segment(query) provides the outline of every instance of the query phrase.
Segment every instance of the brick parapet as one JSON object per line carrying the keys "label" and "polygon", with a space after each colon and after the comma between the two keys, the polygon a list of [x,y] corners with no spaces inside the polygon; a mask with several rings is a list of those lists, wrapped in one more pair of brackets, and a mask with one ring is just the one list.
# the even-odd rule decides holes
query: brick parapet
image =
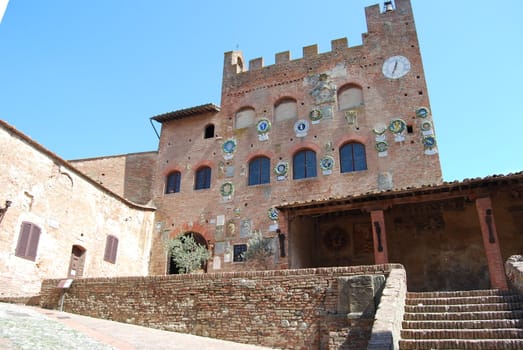
{"label": "brick parapet", "polygon": [[[66,293],[64,307],[65,311],[168,330],[280,348],[295,349],[317,349],[322,344],[328,344],[330,337],[337,339],[347,333],[358,343],[350,348],[364,349],[370,333],[371,323],[368,319],[349,319],[337,310],[338,280],[340,276],[375,274],[385,275],[401,265],[387,264],[383,265],[292,270],[254,271],[183,275],[83,279],[75,280]],[[58,280],[47,280],[42,284],[41,303],[42,307],[57,308],[59,299]]]}

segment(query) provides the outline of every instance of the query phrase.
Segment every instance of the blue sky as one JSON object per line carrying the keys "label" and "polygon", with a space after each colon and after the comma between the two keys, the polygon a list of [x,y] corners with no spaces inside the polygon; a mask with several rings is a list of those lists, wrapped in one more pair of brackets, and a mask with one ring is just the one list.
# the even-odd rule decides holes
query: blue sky
{"label": "blue sky", "polygon": [[[150,116],[207,103],[220,104],[223,52],[240,49],[247,61],[262,56],[266,65],[274,63],[274,53],[291,50],[291,58],[301,58],[303,46],[318,44],[320,52],[329,51],[331,39],[348,37],[350,47],[361,44],[361,34],[366,32],[364,6],[383,2],[372,0],[333,0],[326,2],[287,0],[244,1],[108,0],[73,1],[69,0],[10,0],[0,27],[0,119],[4,120],[65,159],[73,159],[156,150],[158,141],[149,121]],[[515,0],[482,1],[412,0],[445,181],[523,171],[523,156],[519,144],[523,130],[523,114],[519,103],[523,98],[523,25],[520,2]]]}

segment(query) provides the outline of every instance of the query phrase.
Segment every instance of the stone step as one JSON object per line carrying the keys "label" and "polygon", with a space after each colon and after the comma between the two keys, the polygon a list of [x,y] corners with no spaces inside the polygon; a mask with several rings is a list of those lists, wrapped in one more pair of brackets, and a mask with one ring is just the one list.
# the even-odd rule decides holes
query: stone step
{"label": "stone step", "polygon": [[421,330],[420,329],[412,330],[401,330],[401,339],[409,339],[424,340],[435,339],[439,340],[446,339],[523,339],[523,329],[511,328],[506,329],[484,329],[480,330],[474,329],[443,329],[429,330],[425,329]]}
{"label": "stone step", "polygon": [[475,312],[443,313],[439,312],[435,313],[408,313],[404,314],[404,321],[442,321],[446,320],[450,321],[457,320],[489,320],[512,319],[518,319],[523,318],[523,310],[511,310],[509,311],[497,311]]}
{"label": "stone step", "polygon": [[399,346],[400,350],[410,350],[417,349],[415,350],[434,349],[452,349],[475,350],[497,350],[501,349],[506,350],[519,350],[523,349],[523,339],[503,339],[475,340],[452,339],[448,340],[399,340]]}
{"label": "stone step", "polygon": [[489,329],[512,328],[516,328],[523,329],[523,319],[497,319],[495,320],[466,320],[444,321],[404,321],[402,324],[403,329]]}
{"label": "stone step", "polygon": [[449,305],[405,305],[405,313],[435,313],[439,312],[446,313],[481,312],[490,311],[502,311],[519,310],[523,310],[523,302],[517,302],[513,303],[502,303],[480,304]]}
{"label": "stone step", "polygon": [[505,291],[496,289],[491,289],[487,290],[481,290],[459,291],[447,291],[425,292],[407,292],[407,298],[442,298],[463,297],[486,296],[494,296],[513,295],[513,293],[509,291]]}
{"label": "stone step", "polygon": [[488,296],[469,296],[465,297],[431,298],[410,298],[406,299],[406,305],[447,305],[470,304],[483,304],[504,303],[508,303],[523,302],[523,296],[517,295],[492,295]]}

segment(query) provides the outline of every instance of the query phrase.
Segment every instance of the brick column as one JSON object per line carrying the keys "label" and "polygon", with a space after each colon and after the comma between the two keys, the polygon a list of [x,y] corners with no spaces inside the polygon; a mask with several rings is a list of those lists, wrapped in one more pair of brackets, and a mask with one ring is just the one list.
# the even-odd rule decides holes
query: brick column
{"label": "brick column", "polygon": [[387,242],[386,238],[386,234],[384,214],[383,210],[374,210],[370,212],[371,216],[371,222],[373,233],[374,250],[375,264],[383,264],[388,263]]}
{"label": "brick column", "polygon": [[488,267],[491,285],[492,288],[506,290],[508,289],[504,267],[504,263],[502,257],[493,214],[492,205],[490,197],[476,198],[476,207],[479,219]]}

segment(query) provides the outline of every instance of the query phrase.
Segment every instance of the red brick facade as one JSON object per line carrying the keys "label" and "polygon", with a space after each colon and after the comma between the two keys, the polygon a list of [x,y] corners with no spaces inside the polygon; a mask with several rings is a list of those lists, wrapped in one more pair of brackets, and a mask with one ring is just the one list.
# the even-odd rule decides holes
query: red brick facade
{"label": "red brick facade", "polygon": [[[275,65],[264,67],[262,59],[251,60],[247,66],[240,51],[225,52],[221,107],[203,106],[165,114],[152,118],[162,123],[157,174],[153,187],[154,200],[158,208],[157,220],[170,236],[181,234],[198,223],[206,233],[206,237],[215,247],[213,264],[209,264],[210,270],[236,270],[245,268],[242,263],[232,263],[229,257],[233,244],[246,243],[249,238],[240,230],[247,223],[267,237],[272,237],[277,247],[276,228],[285,226],[284,233],[290,235],[288,223],[270,219],[267,214],[269,209],[287,203],[343,197],[370,192],[441,183],[441,173],[437,147],[429,148],[422,143],[423,136],[435,136],[423,69],[410,1],[398,0],[394,11],[382,12],[378,4],[365,10],[369,33],[363,34],[363,46],[349,47],[346,39],[333,40],[330,52],[318,54],[316,44],[303,48],[303,58],[292,60],[289,52],[277,53]],[[347,142],[364,146],[364,168],[359,171],[341,172],[341,149]],[[270,158],[270,183],[248,186],[250,162],[258,156]],[[316,176],[297,180],[292,158],[302,150],[314,151]],[[210,189],[194,190],[195,172],[203,164],[213,169]],[[174,169],[181,171],[181,187],[178,193],[164,194],[166,175]],[[152,255],[151,273],[165,273],[166,255],[157,250]],[[287,162],[288,174],[278,176],[273,170],[277,165]],[[288,260],[276,256],[273,263],[274,268],[288,267]],[[232,184],[234,192],[227,196],[220,195],[220,190],[227,182]],[[309,124],[307,132],[302,134],[296,128],[299,121]],[[213,124],[215,137],[204,138],[206,127]],[[270,122],[270,130],[264,134],[265,129],[256,129],[260,121]],[[403,56],[389,67],[385,62],[389,57]],[[425,106],[428,116],[417,116],[416,111]],[[235,144],[234,152],[226,153],[222,147]],[[410,63],[410,70],[400,65],[405,57]],[[394,75],[403,67],[406,75],[399,77]],[[318,110],[323,118],[316,120],[313,115]],[[322,158],[326,162],[327,170],[321,167]],[[384,73],[388,66],[391,71],[388,78]],[[377,150],[378,143],[385,148]],[[329,160],[334,164],[328,170]]]}

